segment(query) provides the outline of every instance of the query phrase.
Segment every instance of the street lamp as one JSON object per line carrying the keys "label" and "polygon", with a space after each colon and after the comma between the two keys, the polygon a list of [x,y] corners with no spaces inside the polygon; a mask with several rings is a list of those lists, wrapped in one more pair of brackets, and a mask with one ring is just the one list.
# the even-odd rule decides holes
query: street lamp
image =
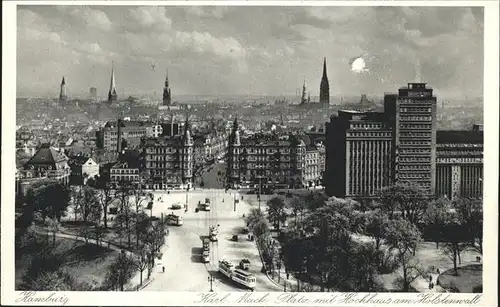
{"label": "street lamp", "polygon": [[211,275],[209,275],[208,278],[208,280],[210,284],[210,292],[214,292],[213,289],[213,281],[215,280],[213,276]]}

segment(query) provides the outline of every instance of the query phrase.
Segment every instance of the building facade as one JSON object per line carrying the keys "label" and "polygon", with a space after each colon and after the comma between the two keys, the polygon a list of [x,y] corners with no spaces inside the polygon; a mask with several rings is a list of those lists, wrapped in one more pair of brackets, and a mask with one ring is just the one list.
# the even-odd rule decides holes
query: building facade
{"label": "building facade", "polygon": [[437,100],[431,88],[427,88],[425,83],[409,83],[407,87],[400,88],[397,95],[391,94],[384,96],[385,111],[392,126],[393,130],[393,143],[394,147],[393,156],[394,165],[395,169],[394,174],[394,182],[398,182],[419,185],[427,195],[431,196],[435,194],[435,189],[436,181],[435,177],[436,171],[436,104]]}
{"label": "building facade", "polygon": [[125,184],[136,185],[140,183],[140,168],[136,165],[127,161],[119,161],[111,167],[110,172],[110,180],[112,184],[117,187]]}
{"label": "building facade", "polygon": [[178,135],[166,136],[155,138],[143,138],[141,145],[143,150],[145,173],[144,183],[147,189],[153,189],[186,188],[191,188],[193,183],[194,161],[194,144],[187,124],[183,135]]}
{"label": "building facade", "polygon": [[314,145],[306,146],[306,152],[304,162],[305,165],[304,170],[304,182],[307,187],[317,187],[322,185],[322,180],[325,168],[325,148],[322,143]]}
{"label": "building facade", "polygon": [[64,153],[59,152],[47,144],[43,144],[37,151],[34,156],[29,159],[24,166],[21,176],[21,181],[25,179],[29,180],[37,178],[48,178],[57,180],[66,185],[69,184],[69,181],[71,170],[68,164],[68,159]]}
{"label": "building facade", "polygon": [[229,140],[226,159],[227,163],[226,180],[227,186],[231,188],[260,186],[266,188],[301,188],[307,185],[304,176],[305,166],[306,146],[303,140],[297,135],[258,134],[241,138],[237,121],[235,121]]}
{"label": "building facade", "polygon": [[483,146],[484,142],[483,137],[483,131],[475,129],[468,131],[437,131],[437,140],[436,181],[436,196],[441,197],[446,197],[450,199],[455,199],[456,197],[471,198],[482,198],[483,190]]}
{"label": "building facade", "polygon": [[[97,134],[97,141],[98,147],[110,151],[118,150],[118,146],[122,147],[120,143],[125,142],[128,148],[136,148],[140,146],[141,138],[149,136],[153,137],[163,131],[161,125],[158,125],[152,122],[130,121],[125,121],[119,120],[115,122],[108,122]],[[118,142],[120,138],[121,142]]]}
{"label": "building facade", "polygon": [[326,124],[326,152],[325,189],[328,195],[339,197],[374,197],[381,188],[391,184],[393,168],[392,161],[392,129],[385,119],[385,113],[352,111],[339,111],[337,116],[332,116],[330,122]]}
{"label": "building facade", "polygon": [[72,184],[87,184],[88,179],[95,178],[95,176],[99,176],[100,174],[99,164],[90,157],[85,156],[80,156],[72,157],[69,159],[69,163],[71,170],[71,180],[70,180]]}
{"label": "building facade", "polygon": [[483,152],[483,141],[481,127],[477,125],[470,131],[436,131],[436,99],[431,88],[426,87],[426,83],[411,83],[406,87],[400,88],[398,94],[386,94],[384,100],[384,112],[339,111],[337,116],[332,116],[330,122],[326,123],[326,152],[325,189],[328,195],[337,197],[370,198],[375,197],[382,188],[398,183],[416,185],[423,189],[425,194],[430,197],[481,197],[483,170],[482,160]]}

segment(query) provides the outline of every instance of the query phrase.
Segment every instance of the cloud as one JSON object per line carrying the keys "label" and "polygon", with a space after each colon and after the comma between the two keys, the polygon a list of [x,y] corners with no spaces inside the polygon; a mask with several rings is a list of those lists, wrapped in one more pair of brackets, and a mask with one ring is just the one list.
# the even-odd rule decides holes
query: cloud
{"label": "cloud", "polygon": [[165,15],[166,10],[165,7],[148,6],[146,7],[141,7],[130,9],[129,8],[128,12],[133,22],[137,23],[141,26],[147,28],[153,27],[164,30],[166,29],[170,29],[172,24],[172,20]]}
{"label": "cloud", "polygon": [[[314,96],[319,86],[323,57],[327,57],[329,77],[332,93],[383,92],[392,90],[409,81],[413,81],[416,61],[421,61],[422,79],[441,90],[482,92],[483,32],[484,17],[482,8],[422,7],[304,7],[158,6],[57,6],[24,6],[18,10],[18,81],[42,84],[46,75],[71,72],[68,78],[73,86],[87,89],[89,83],[102,82],[107,88],[110,64],[112,60],[120,74],[119,82],[122,89],[142,89],[150,91],[161,89],[164,77],[162,73],[152,72],[148,64],[155,62],[159,71],[168,67],[173,80],[177,79],[181,91],[201,93],[232,91],[262,93],[266,92],[293,93],[305,76]],[[355,64],[356,70],[370,73],[352,73],[350,64]],[[47,79],[46,88],[51,89],[54,81]],[[353,55],[360,55],[358,60],[352,59]]]}
{"label": "cloud", "polygon": [[105,31],[109,31],[112,29],[113,25],[106,13],[102,11],[97,9],[93,9],[87,6],[80,7],[76,6],[66,7],[62,6],[59,10],[66,10],[69,15],[76,20],[81,22],[86,25],[84,26],[96,28]]}

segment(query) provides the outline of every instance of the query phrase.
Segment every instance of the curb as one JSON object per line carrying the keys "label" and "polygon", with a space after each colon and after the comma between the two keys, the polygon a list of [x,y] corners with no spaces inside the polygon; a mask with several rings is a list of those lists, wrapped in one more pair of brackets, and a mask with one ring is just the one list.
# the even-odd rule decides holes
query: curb
{"label": "curb", "polygon": [[[271,278],[266,268],[265,270],[265,274],[266,276],[273,285],[281,290],[283,289],[283,286],[282,286]],[[257,244],[257,240],[255,240],[255,244],[259,253],[259,256],[260,258],[264,269],[266,266],[263,260],[262,254],[259,245]]]}

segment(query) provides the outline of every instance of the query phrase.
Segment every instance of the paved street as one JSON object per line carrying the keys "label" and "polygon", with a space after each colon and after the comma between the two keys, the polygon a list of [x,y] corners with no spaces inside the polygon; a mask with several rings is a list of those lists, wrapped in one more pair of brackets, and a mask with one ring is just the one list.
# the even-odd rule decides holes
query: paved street
{"label": "paved street", "polygon": [[[244,225],[243,214],[248,212],[250,205],[234,193],[226,193],[222,190],[197,190],[188,192],[178,191],[169,193],[156,191],[152,215],[160,217],[162,213],[167,214],[173,211],[184,217],[184,225],[179,227],[170,226],[166,243],[162,250],[163,254],[161,261],[157,262],[155,269],[157,273],[155,279],[143,290],[148,291],[210,291],[210,284],[208,280],[209,272],[214,276],[213,290],[217,292],[226,291],[250,291],[239,286],[223,276],[217,271],[219,259],[225,259],[237,265],[241,259],[246,258],[251,262],[250,272],[254,274],[257,280],[255,291],[281,291],[260,270],[262,266],[255,242],[246,241],[246,235],[239,233]],[[201,236],[208,236],[208,226],[220,224],[218,242],[212,242],[210,248],[210,263],[205,264],[201,263]],[[208,212],[195,212],[198,202],[204,202],[206,197],[211,199],[212,210]],[[188,211],[167,209],[174,203],[185,203],[188,199]],[[235,234],[239,234],[238,242],[231,241],[231,237]],[[234,197],[240,198],[240,202],[234,207]],[[163,265],[166,269],[165,273],[161,273]]]}

